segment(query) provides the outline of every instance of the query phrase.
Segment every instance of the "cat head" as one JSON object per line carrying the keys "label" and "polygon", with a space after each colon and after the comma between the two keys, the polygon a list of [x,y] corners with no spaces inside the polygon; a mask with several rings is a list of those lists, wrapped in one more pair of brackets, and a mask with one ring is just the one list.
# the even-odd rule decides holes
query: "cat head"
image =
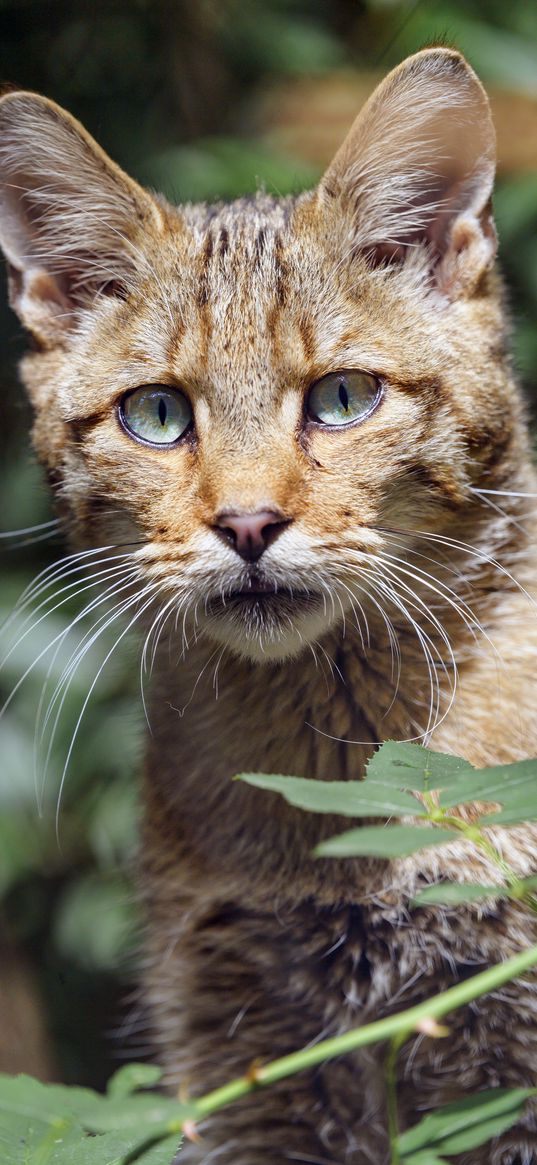
{"label": "cat head", "polygon": [[503,360],[501,305],[492,266],[496,243],[490,208],[494,168],[494,136],[486,94],[467,62],[455,51],[437,47],[416,54],[390,73],[365,106],[316,190],[287,200],[260,195],[227,205],[173,207],[142,189],[118,168],[72,117],[46,98],[14,90],[0,101],[0,238],[8,264],[11,303],[36,343],[23,363],[23,378],[35,407],[35,446],[56,487],[61,511],[76,545],[126,547],[141,598],[152,612],[157,601],[189,627],[253,659],[284,659],[344,621],[357,602],[383,600],[377,567],[391,532],[459,528],[472,502],[470,486],[499,472],[506,459],[516,406]]}

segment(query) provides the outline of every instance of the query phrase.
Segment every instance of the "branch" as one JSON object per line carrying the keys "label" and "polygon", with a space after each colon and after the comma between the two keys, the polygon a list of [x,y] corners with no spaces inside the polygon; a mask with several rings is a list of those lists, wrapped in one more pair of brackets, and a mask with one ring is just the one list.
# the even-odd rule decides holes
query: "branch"
{"label": "branch", "polygon": [[371,1044],[396,1038],[401,1042],[416,1032],[435,1032],[435,1021],[452,1011],[498,988],[537,965],[537,949],[536,945],[418,1005],[399,1013],[318,1043],[314,1046],[287,1055],[262,1066],[254,1064],[245,1075],[193,1101],[189,1119],[180,1125],[185,1134],[190,1137],[195,1133],[195,1122],[258,1089],[334,1058]]}

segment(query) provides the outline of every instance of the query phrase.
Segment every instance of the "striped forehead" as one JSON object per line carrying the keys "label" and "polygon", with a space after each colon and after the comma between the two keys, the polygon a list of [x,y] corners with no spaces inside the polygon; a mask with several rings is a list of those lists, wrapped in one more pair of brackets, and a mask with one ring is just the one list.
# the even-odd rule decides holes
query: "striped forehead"
{"label": "striped forehead", "polygon": [[265,311],[272,297],[282,298],[284,284],[287,274],[284,261],[285,245],[291,210],[290,201],[250,200],[245,199],[220,208],[207,211],[205,217],[195,223],[193,233],[193,275],[198,284],[196,300],[200,308],[210,304],[221,319],[226,312],[233,316],[239,302],[241,313],[247,308],[249,314],[258,307]]}
{"label": "striped forehead", "polygon": [[260,399],[273,398],[278,389],[278,370],[281,366],[283,332],[288,336],[293,327],[288,304],[291,276],[287,255],[288,243],[292,233],[289,228],[292,206],[290,201],[277,202],[266,199],[244,200],[215,209],[194,207],[186,217],[189,230],[186,279],[183,285],[184,326],[176,351],[179,370],[190,371],[217,405],[224,391],[228,409],[234,394],[233,388],[240,383],[243,391],[252,392]]}

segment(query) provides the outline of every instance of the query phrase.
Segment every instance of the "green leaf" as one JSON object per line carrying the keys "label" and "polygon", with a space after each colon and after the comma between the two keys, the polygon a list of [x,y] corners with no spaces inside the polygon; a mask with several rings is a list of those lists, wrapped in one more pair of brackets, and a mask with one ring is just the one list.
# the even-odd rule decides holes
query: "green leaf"
{"label": "green leaf", "polygon": [[107,1095],[114,1099],[128,1096],[140,1089],[153,1087],[157,1085],[162,1077],[162,1071],[158,1066],[151,1064],[145,1064],[129,1063],[120,1068],[110,1079],[107,1086]]}
{"label": "green leaf", "polygon": [[405,1155],[402,1159],[405,1165],[449,1165],[446,1158],[440,1157],[432,1150],[426,1149],[411,1154],[409,1157]]}
{"label": "green leaf", "polygon": [[412,905],[422,905],[433,904],[454,905],[460,903],[477,901],[491,897],[500,898],[510,897],[511,892],[510,888],[503,885],[480,885],[472,883],[464,883],[445,882],[432,885],[419,892],[412,900]]}
{"label": "green leaf", "polygon": [[517,808],[512,805],[494,813],[486,815],[481,818],[481,823],[486,826],[495,824],[512,825],[521,824],[537,820],[537,807],[529,804],[525,797],[522,797],[520,806]]}
{"label": "green leaf", "polygon": [[60,1154],[65,1146],[73,1162],[73,1150],[84,1136],[83,1130],[72,1121],[58,1119],[49,1121],[37,1118],[21,1121],[20,1115],[0,1112],[0,1159],[3,1165],[58,1165],[61,1160]]}
{"label": "green leaf", "polygon": [[443,791],[440,796],[440,803],[444,808],[475,800],[499,802],[505,807],[517,812],[519,821],[532,819],[537,812],[537,760],[524,760],[519,762],[472,771],[471,775],[447,786],[442,786]]}
{"label": "green leaf", "polygon": [[76,1159],[67,1155],[54,1159],[54,1165],[132,1165],[165,1165],[169,1165],[183,1141],[179,1132],[169,1133],[166,1127],[148,1134],[145,1130],[127,1130],[89,1136],[84,1135],[77,1148]]}
{"label": "green leaf", "polygon": [[155,1144],[151,1144],[147,1149],[143,1148],[139,1138],[133,1136],[132,1132],[113,1132],[101,1135],[89,1136],[80,1129],[78,1141],[62,1147],[52,1165],[125,1165],[131,1161],[137,1165],[169,1165],[180,1144],[179,1134],[164,1137]]}
{"label": "green leaf", "polygon": [[443,1154],[463,1151],[481,1144],[511,1125],[519,1116],[526,1100],[536,1093],[537,1089],[507,1089],[497,1088],[478,1093],[447,1105],[426,1116],[421,1122],[399,1136],[399,1149],[405,1161],[411,1152],[430,1147]]}
{"label": "green leaf", "polygon": [[420,816],[425,815],[425,810],[413,796],[389,785],[371,781],[323,781],[287,776],[264,774],[241,774],[239,778],[252,786],[281,794],[289,804],[309,811],[355,817],[364,816],[368,817],[412,814]]}
{"label": "green leaf", "polygon": [[449,1155],[461,1153],[479,1146],[498,1136],[515,1123],[523,1108],[523,1101],[516,1110],[496,1115],[488,1120],[443,1140],[440,1146],[443,1152]]}
{"label": "green leaf", "polygon": [[105,1102],[103,1098],[89,1089],[56,1085],[45,1085],[24,1074],[13,1077],[0,1074],[0,1128],[4,1118],[20,1117],[28,1121],[47,1121],[62,1120],[66,1117],[81,1119]]}
{"label": "green leaf", "polygon": [[132,1130],[140,1141],[154,1133],[170,1132],[170,1123],[174,1127],[179,1127],[181,1120],[194,1115],[194,1106],[181,1106],[173,1099],[155,1094],[148,1095],[137,1094],[126,1098],[96,1098],[102,1102],[85,1114],[82,1122],[92,1133],[102,1133],[117,1130]]}
{"label": "green leaf", "polygon": [[317,856],[341,857],[364,856],[375,856],[385,858],[392,858],[406,856],[423,849],[444,844],[460,838],[460,834],[451,830],[408,825],[388,825],[384,826],[366,826],[350,830],[319,844],[314,851]]}
{"label": "green leaf", "polygon": [[372,780],[404,789],[413,789],[417,791],[440,791],[439,802],[442,808],[451,808],[457,805],[477,801],[499,802],[504,808],[485,817],[486,824],[513,824],[537,819],[537,760],[528,760],[476,770],[466,760],[446,754],[437,753],[416,744],[387,742],[372,757],[367,768],[366,787]]}
{"label": "green leaf", "polygon": [[137,1165],[166,1165],[170,1165],[182,1143],[182,1138],[179,1133],[174,1133],[161,1140],[156,1144],[144,1150],[142,1154],[135,1159]]}
{"label": "green leaf", "polygon": [[90,1133],[102,1133],[129,1129],[138,1140],[149,1136],[171,1131],[169,1126],[179,1127],[180,1121],[194,1114],[194,1105],[181,1105],[173,1099],[157,1094],[141,1094],[125,1096],[102,1096],[89,1089],[56,1085],[45,1085],[30,1077],[22,1075],[15,1077],[0,1074],[0,1126],[5,1113],[10,1119],[17,1116],[27,1122],[37,1120],[52,1122],[56,1120],[75,1119]]}
{"label": "green leaf", "polygon": [[461,758],[447,754],[434,752],[416,744],[387,741],[378,749],[368,763],[366,781],[373,780],[392,785],[400,789],[410,789],[422,792],[448,786],[454,781],[476,772],[472,766]]}
{"label": "green leaf", "polygon": [[462,883],[444,882],[426,887],[412,899],[412,904],[417,906],[431,904],[454,905],[463,902],[472,902],[492,897],[497,898],[514,898],[518,899],[527,895],[537,888],[537,875],[532,875],[519,881],[514,885]]}

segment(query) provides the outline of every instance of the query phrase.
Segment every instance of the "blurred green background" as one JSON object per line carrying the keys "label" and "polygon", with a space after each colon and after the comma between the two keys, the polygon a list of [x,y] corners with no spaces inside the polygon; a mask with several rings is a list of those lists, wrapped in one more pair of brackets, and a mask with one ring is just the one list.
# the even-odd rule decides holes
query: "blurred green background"
{"label": "blurred green background", "polygon": [[[148,0],[39,3],[34,0],[0,0],[0,79],[42,91],[70,109],[127,171],[175,200],[229,198],[262,185],[281,194],[296,190],[316,180],[318,170],[275,132],[275,121],[293,119],[289,95],[300,81],[326,88],[337,104],[337,80],[352,71],[387,70],[409,52],[439,38],[463,48],[487,85],[537,102],[537,6],[524,0],[465,0],[449,3],[401,3],[396,0]],[[144,1022],[134,992],[137,919],[132,867],[136,846],[136,775],[142,732],[135,649],[122,646],[101,677],[83,718],[56,815],[62,771],[77,716],[107,646],[90,651],[73,677],[59,720],[42,789],[46,746],[35,747],[36,720],[45,679],[50,694],[84,629],[72,627],[56,660],[47,646],[66,628],[78,609],[74,599],[31,628],[20,615],[2,634],[2,655],[15,645],[0,673],[0,700],[6,699],[31,663],[38,660],[0,720],[0,1064],[72,1081],[101,1085],[119,1059],[144,1055],[146,1046]],[[530,405],[537,399],[537,156],[533,166],[504,173],[496,198],[503,266],[507,277],[514,324],[516,359]],[[29,446],[30,413],[16,379],[16,364],[24,345],[20,329],[1,296],[0,333],[3,356],[0,378],[1,530],[19,529],[50,520],[49,500]],[[38,540],[1,538],[0,618],[8,617],[18,595],[37,572],[66,552],[59,537]],[[527,124],[513,118],[512,136],[527,139]],[[537,118],[537,105],[530,102],[526,116]]]}

